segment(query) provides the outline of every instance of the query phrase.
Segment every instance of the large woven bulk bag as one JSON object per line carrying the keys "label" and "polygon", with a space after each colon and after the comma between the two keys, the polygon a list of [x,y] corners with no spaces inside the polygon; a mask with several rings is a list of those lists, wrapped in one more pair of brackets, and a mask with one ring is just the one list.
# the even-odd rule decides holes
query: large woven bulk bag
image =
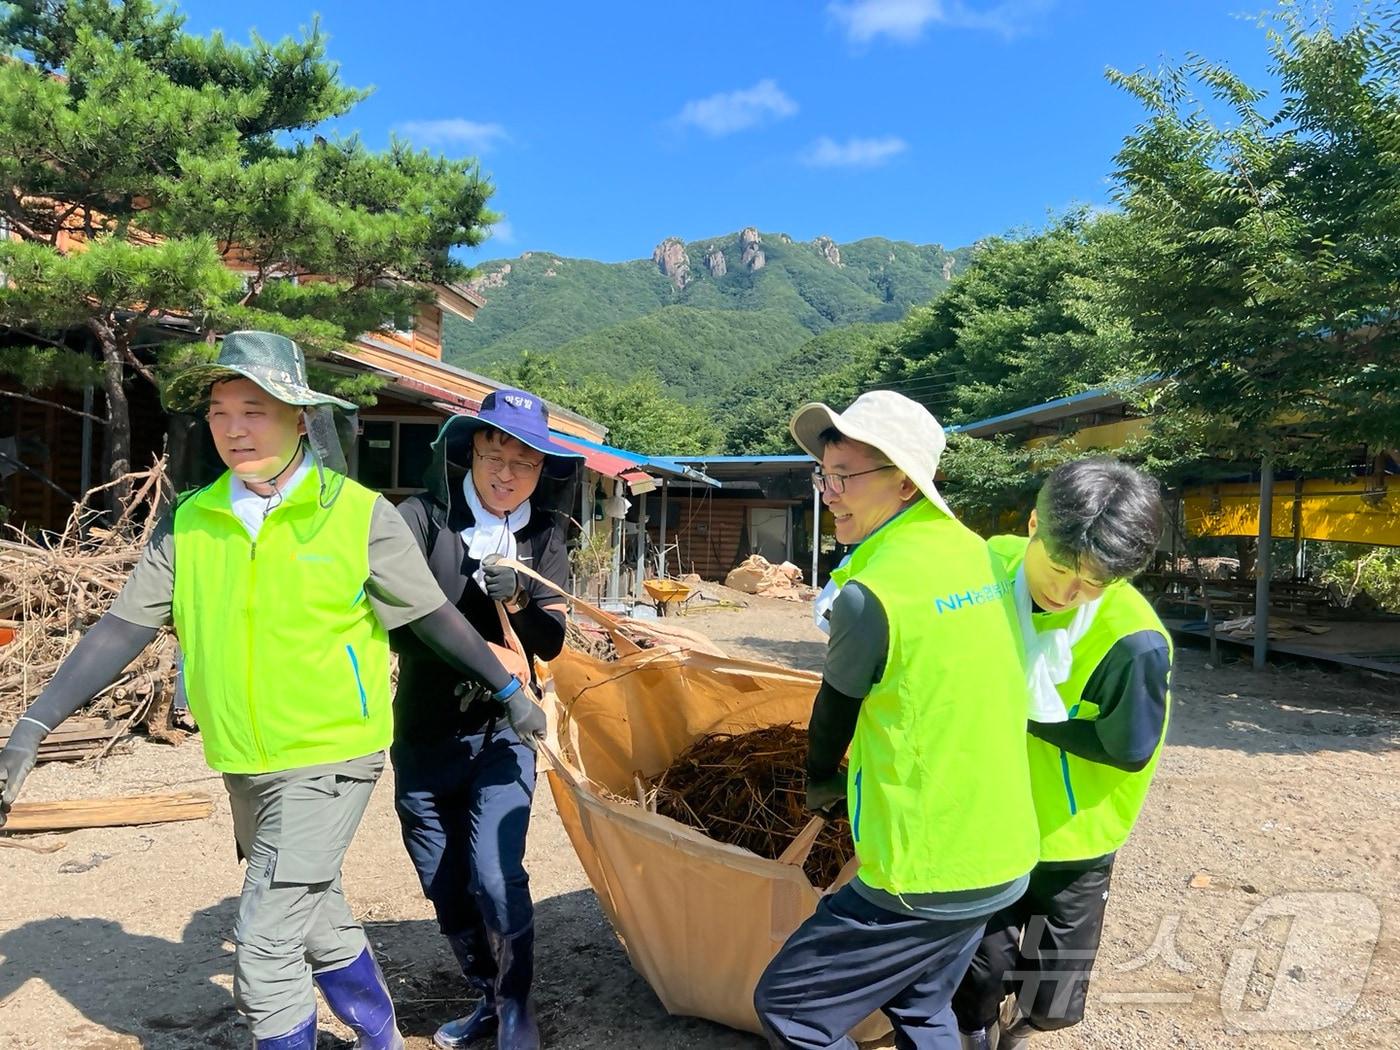
{"label": "large woven bulk bag", "polygon": [[[630,959],[670,1013],[702,1017],[745,1031],[760,1031],[751,998],[760,974],[787,938],[814,910],[824,887],[813,887],[802,870],[803,850],[782,863],[711,839],[704,833],[625,801],[636,796],[634,772],[654,781],[693,741],[712,732],[740,733],[790,723],[805,725],[820,678],[815,674],[669,646],[632,652],[610,663],[568,649],[550,664],[551,788],[562,821],[601,904]],[[852,1034],[870,1040],[890,1031],[884,1016],[875,1014]]]}

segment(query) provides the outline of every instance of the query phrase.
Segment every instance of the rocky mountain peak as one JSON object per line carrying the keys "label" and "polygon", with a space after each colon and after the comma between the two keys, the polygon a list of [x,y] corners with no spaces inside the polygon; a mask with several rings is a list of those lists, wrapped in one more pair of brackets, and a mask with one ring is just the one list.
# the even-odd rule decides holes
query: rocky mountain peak
{"label": "rocky mountain peak", "polygon": [[684,289],[691,280],[689,260],[686,251],[684,242],[679,237],[668,237],[655,247],[651,258],[663,275],[667,277],[678,291]]}
{"label": "rocky mountain peak", "polygon": [[766,266],[766,257],[761,246],[761,240],[758,230],[753,227],[746,227],[740,232],[741,264],[751,271],[756,271]]}
{"label": "rocky mountain peak", "polygon": [[723,277],[727,271],[727,262],[722,250],[717,246],[712,246],[705,258],[705,266],[713,277]]}
{"label": "rocky mountain peak", "polygon": [[468,286],[475,291],[479,291],[490,288],[496,288],[505,286],[508,276],[512,271],[512,264],[504,263],[497,268],[489,272],[483,273],[468,282]]}
{"label": "rocky mountain peak", "polygon": [[814,245],[830,265],[839,267],[843,266],[839,249],[837,245],[831,237],[824,235],[815,238]]}

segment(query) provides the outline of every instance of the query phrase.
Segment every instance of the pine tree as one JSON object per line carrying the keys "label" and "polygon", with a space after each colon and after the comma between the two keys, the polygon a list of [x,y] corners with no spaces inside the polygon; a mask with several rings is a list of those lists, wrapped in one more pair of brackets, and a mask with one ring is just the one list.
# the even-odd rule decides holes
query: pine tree
{"label": "pine tree", "polygon": [[450,250],[479,243],[495,217],[485,208],[492,189],[475,162],[430,155],[400,141],[377,153],[354,138],[327,139],[313,129],[350,111],[367,93],[343,84],[317,26],[275,44],[255,37],[246,45],[186,33],[182,15],[151,0],[26,0],[8,5],[0,35],[0,216],[12,239],[0,243],[0,267],[9,279],[0,292],[0,368],[32,389],[59,382],[99,381],[106,396],[109,476],[127,471],[131,436],[126,381],[159,382],[163,372],[212,351],[215,336],[241,327],[277,331],[297,339],[313,359],[385,323],[407,328],[416,305],[430,296],[424,283],[452,283],[469,273]]}

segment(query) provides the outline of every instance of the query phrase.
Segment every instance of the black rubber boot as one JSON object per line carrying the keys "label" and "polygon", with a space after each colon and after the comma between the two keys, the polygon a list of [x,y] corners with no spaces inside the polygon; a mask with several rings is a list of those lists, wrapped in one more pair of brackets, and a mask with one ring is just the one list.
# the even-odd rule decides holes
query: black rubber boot
{"label": "black rubber boot", "polygon": [[1003,1003],[998,1025],[999,1037],[999,1050],[1027,1050],[1031,1035],[1035,1030],[1021,1010],[1016,995],[1006,997]]}
{"label": "black rubber boot", "polygon": [[960,1050],[998,1050],[998,1044],[999,1028],[994,1024],[989,1028],[985,1028],[972,1032],[959,1031]]}

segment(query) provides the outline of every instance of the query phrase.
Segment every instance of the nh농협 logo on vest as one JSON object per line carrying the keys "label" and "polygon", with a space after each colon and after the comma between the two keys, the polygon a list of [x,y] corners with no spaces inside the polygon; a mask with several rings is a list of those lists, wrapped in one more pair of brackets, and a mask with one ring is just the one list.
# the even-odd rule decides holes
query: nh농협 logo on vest
{"label": "nh\ub18d\ud611 logo on vest", "polygon": [[949,594],[946,598],[940,597],[935,599],[936,612],[939,616],[946,612],[954,612],[961,609],[1001,600],[1012,591],[1013,584],[1009,581],[999,581],[979,588]]}

